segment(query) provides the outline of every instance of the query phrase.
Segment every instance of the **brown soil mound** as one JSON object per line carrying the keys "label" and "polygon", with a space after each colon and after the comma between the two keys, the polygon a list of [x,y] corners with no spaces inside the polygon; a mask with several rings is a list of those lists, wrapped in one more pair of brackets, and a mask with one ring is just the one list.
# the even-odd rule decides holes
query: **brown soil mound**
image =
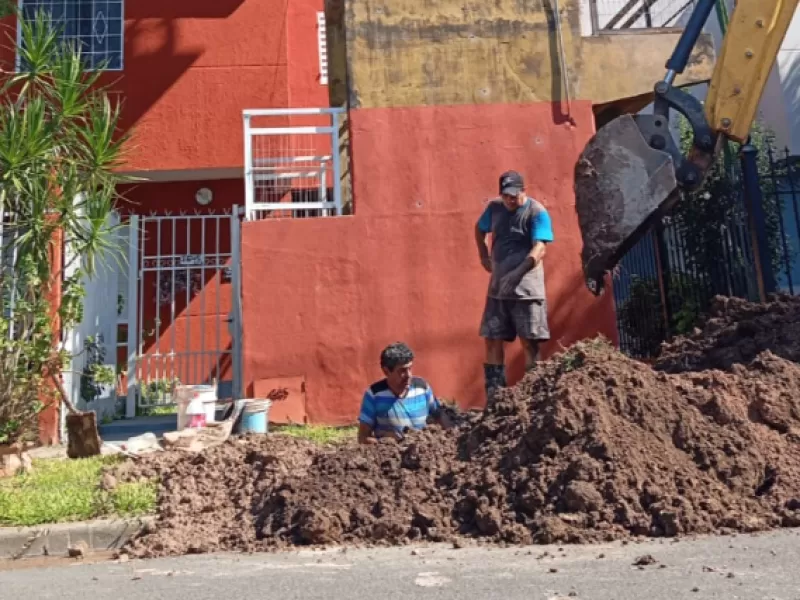
{"label": "brown soil mound", "polygon": [[447,539],[453,532],[452,508],[456,497],[455,475],[463,465],[455,460],[458,430],[444,431],[434,426],[422,432],[411,432],[402,444],[387,439],[371,447],[348,446],[336,452],[319,454],[308,471],[307,477],[292,479],[276,490],[264,507],[261,534],[270,545],[351,543],[366,542],[393,544],[422,539],[440,541]]}
{"label": "brown soil mound", "polygon": [[174,452],[147,456],[139,463],[126,463],[125,468],[116,472],[117,478],[123,481],[143,478],[160,480],[157,521],[130,543],[126,551],[134,556],[145,557],[230,550],[258,550],[255,534],[255,521],[265,497],[287,477],[303,477],[318,449],[313,443],[285,436],[254,437],[238,438],[198,454]]}
{"label": "brown soil mound", "polygon": [[[443,431],[437,427],[410,434],[403,442],[387,440],[375,445],[320,449],[286,436],[237,439],[199,455],[154,458],[123,476],[157,475],[162,480],[157,523],[131,543],[127,551],[138,557],[219,550],[257,550],[309,544],[390,544],[469,537],[500,543],[543,543],[609,540],[635,536],[674,536],[686,534],[761,530],[800,523],[800,366],[775,354],[790,352],[790,344],[778,344],[776,352],[761,351],[761,340],[750,351],[727,335],[708,344],[718,349],[736,347],[745,364],[733,364],[728,371],[712,370],[666,374],[627,358],[603,342],[579,343],[568,352],[543,363],[517,386],[502,391],[495,405],[483,415],[466,418],[455,430]],[[738,314],[777,324],[789,300],[771,304],[778,317],[739,303]]]}
{"label": "brown soil mound", "polygon": [[719,297],[715,298],[705,322],[690,335],[678,338],[671,343],[665,345],[655,365],[656,369],[671,372],[696,371],[710,368],[728,370],[735,364],[747,364],[766,349],[787,360],[800,362],[800,297],[788,295],[775,295],[771,302],[762,304],[749,302],[738,298]]}
{"label": "brown soil mound", "polygon": [[[673,376],[655,372],[601,344],[581,344],[558,360],[546,362],[538,373],[505,392],[491,413],[464,437],[469,460],[499,481],[466,485],[467,495],[459,504],[459,519],[468,524],[474,506],[493,515],[494,538],[517,542],[576,542],[613,539],[629,535],[672,536],[680,534],[759,530],[777,526],[800,524],[800,516],[795,510],[800,491],[800,446],[792,433],[800,424],[800,405],[792,398],[800,383],[800,367],[767,353],[740,374],[709,373]],[[475,522],[470,532],[490,533]]]}

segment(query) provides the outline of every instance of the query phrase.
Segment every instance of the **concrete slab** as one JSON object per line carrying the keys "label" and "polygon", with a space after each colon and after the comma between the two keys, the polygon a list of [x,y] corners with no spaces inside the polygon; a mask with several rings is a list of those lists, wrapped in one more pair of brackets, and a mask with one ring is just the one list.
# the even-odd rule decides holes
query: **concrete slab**
{"label": "concrete slab", "polygon": [[69,546],[84,543],[88,550],[111,550],[120,548],[138,531],[148,522],[153,520],[152,516],[132,519],[108,519],[83,522],[56,524],[31,527],[0,527],[0,559],[12,559],[42,556],[52,556],[65,555]]}

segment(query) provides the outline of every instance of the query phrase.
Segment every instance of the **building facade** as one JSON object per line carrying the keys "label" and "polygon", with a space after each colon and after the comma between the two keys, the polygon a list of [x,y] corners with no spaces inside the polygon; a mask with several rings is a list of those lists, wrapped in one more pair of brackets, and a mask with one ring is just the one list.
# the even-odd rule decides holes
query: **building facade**
{"label": "building facade", "polygon": [[[476,255],[472,230],[485,201],[496,194],[497,174],[512,167],[526,175],[530,193],[551,211],[556,240],[545,258],[552,336],[546,354],[598,333],[617,339],[611,296],[595,299],[584,288],[579,257],[581,245],[572,192],[573,163],[597,126],[614,115],[644,107],[680,32],[674,17],[686,4],[675,0],[628,2],[621,0],[503,0],[479,4],[453,0],[327,0],[101,0],[22,0],[24,8],[45,7],[66,24],[66,32],[116,68],[105,76],[124,100],[124,126],[133,133],[125,171],[140,179],[125,190],[127,200],[115,218],[136,226],[123,236],[133,265],[92,286],[107,314],[102,327],[119,367],[121,402],[129,417],[137,414],[148,389],[155,390],[154,402],[171,401],[168,382],[231,384],[222,396],[289,388],[291,399],[275,418],[333,423],[354,422],[362,389],[380,375],[376,358],[382,346],[402,338],[418,352],[417,368],[439,395],[473,407],[482,405],[482,341],[477,334],[487,281]],[[679,84],[702,82],[710,76],[714,53],[710,36],[704,36]],[[76,346],[99,327],[90,323],[73,341]],[[511,375],[521,375],[521,357],[514,355]],[[245,207],[241,220],[232,207]]]}

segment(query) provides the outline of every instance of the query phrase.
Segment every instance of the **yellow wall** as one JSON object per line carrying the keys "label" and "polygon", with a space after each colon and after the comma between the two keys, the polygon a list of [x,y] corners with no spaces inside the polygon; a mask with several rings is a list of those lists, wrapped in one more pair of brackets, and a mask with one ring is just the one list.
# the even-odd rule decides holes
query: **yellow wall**
{"label": "yellow wall", "polygon": [[[552,0],[485,0],[478,2],[452,0],[328,0],[333,29],[341,18],[346,38],[346,57],[330,74],[342,80],[346,63],[350,106],[354,108],[555,101],[566,99]],[[678,33],[666,31],[581,37],[579,0],[561,0],[561,26],[570,99],[603,103],[651,92],[654,84],[664,75],[664,65],[678,38]],[[710,37],[704,37],[696,50],[690,67],[678,84],[710,79],[714,55]]]}

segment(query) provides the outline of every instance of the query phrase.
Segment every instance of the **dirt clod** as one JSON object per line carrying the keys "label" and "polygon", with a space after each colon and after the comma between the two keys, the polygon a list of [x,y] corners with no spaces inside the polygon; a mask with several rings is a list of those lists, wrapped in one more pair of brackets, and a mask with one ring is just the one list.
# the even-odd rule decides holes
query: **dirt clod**
{"label": "dirt clod", "polygon": [[648,554],[636,558],[633,564],[635,566],[644,566],[656,564],[657,561],[652,555]]}
{"label": "dirt clod", "polygon": [[199,454],[166,453],[145,458],[113,473],[119,482],[144,477],[160,479],[157,521],[128,545],[125,553],[144,557],[223,550],[249,551],[320,545],[391,545],[446,540],[458,549],[470,538],[501,544],[556,544],[640,540],[646,537],[676,538],[692,534],[751,532],[800,524],[800,365],[800,299],[780,297],[764,306],[731,299],[717,299],[710,317],[696,332],[665,347],[655,369],[624,356],[601,340],[582,342],[541,364],[514,387],[498,390],[495,403],[484,413],[460,415],[456,427],[444,431],[437,426],[370,446],[321,447],[282,435],[238,438]]}

